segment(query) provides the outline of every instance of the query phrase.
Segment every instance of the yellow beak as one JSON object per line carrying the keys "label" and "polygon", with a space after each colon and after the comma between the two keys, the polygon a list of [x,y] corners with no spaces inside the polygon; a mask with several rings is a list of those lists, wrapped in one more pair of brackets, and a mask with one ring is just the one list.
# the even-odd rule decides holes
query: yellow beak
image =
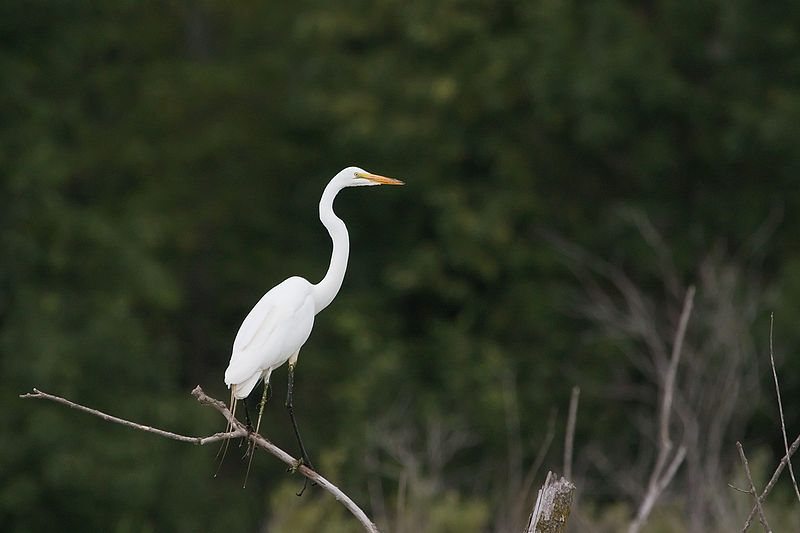
{"label": "yellow beak", "polygon": [[364,173],[358,172],[360,173],[355,173],[357,177],[369,180],[380,184],[395,185],[404,185],[404,182],[396,179],[379,175],[364,172]]}

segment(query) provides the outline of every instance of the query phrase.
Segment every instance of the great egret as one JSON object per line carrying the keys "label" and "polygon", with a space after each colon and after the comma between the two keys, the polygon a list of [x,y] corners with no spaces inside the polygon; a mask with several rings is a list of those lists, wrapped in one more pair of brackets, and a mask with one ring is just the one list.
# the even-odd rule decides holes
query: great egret
{"label": "great egret", "polygon": [[[332,302],[342,285],[349,257],[349,238],[346,225],[333,211],[333,200],[343,188],[357,186],[386,185],[404,185],[402,181],[370,173],[358,167],[348,167],[336,174],[324,189],[319,205],[319,218],[330,234],[333,246],[330,265],[324,278],[315,285],[301,277],[293,276],[275,286],[264,295],[245,318],[234,340],[231,359],[225,374],[225,383],[231,390],[231,411],[235,415],[237,401],[246,399],[260,380],[264,380],[264,392],[261,399],[255,433],[259,431],[271,373],[288,361],[288,384],[286,405],[301,452],[301,462],[313,469],[301,439],[293,411],[292,398],[294,371],[300,349],[310,336],[315,316]],[[248,474],[252,460],[251,452]]]}

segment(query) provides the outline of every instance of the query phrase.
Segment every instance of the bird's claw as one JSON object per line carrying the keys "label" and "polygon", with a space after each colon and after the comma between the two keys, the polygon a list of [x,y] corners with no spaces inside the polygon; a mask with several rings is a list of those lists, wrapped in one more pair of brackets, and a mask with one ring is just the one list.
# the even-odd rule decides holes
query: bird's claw
{"label": "bird's claw", "polygon": [[[239,439],[238,447],[241,448],[242,445],[246,443],[248,444],[248,450],[250,446],[251,437],[255,431],[249,423],[246,425],[247,435]],[[247,457],[247,451],[244,456]]]}
{"label": "bird's claw", "polygon": [[307,487],[308,483],[308,478],[304,478],[304,484],[300,491],[296,493],[296,494],[297,497],[301,497],[302,495],[305,491]]}
{"label": "bird's claw", "polygon": [[[300,466],[305,466],[313,471],[314,467],[307,458],[301,457],[293,462],[286,471],[293,474],[299,470]],[[305,477],[303,487],[296,494],[299,498],[305,491],[308,485],[309,478]],[[312,487],[318,484],[312,481]]]}
{"label": "bird's claw", "polygon": [[292,462],[292,464],[287,468],[287,472],[289,473],[293,473],[297,472],[297,471],[301,465],[305,465],[305,463],[302,458]]}
{"label": "bird's claw", "polygon": [[246,427],[247,431],[247,435],[239,441],[239,447],[241,448],[242,444],[247,443],[247,447],[242,457],[244,459],[251,455],[254,451],[255,447],[255,443],[252,438],[255,433],[254,429],[249,423]]}

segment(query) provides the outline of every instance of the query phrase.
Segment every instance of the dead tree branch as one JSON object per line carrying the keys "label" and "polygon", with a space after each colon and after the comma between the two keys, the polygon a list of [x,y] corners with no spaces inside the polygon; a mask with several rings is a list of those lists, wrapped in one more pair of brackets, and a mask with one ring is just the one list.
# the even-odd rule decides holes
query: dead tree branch
{"label": "dead tree branch", "polygon": [[774,360],[773,341],[774,313],[770,313],[769,351],[771,367],[775,385],[778,406],[779,410],[781,431],[785,449],[788,469],[795,493],[800,502],[800,494],[790,458],[789,449],[781,397],[778,379]]}
{"label": "dead tree branch", "polygon": [[[247,435],[246,429],[237,429],[233,431],[217,433],[207,437],[194,437],[182,435],[126,420],[73,402],[67,399],[41,391],[35,388],[32,393],[20,395],[21,399],[47,399],[87,413],[107,421],[119,424],[139,430],[151,433],[167,438],[198,445],[203,445],[227,439],[243,437]],[[229,409],[225,408],[224,416],[230,421],[231,417]],[[197,397],[201,403],[209,403],[203,398]]]}
{"label": "dead tree branch", "polygon": [[198,437],[186,436],[122,419],[76,403],[64,398],[44,392],[34,388],[32,393],[20,395],[22,399],[44,399],[53,401],[87,413],[107,421],[120,424],[135,429],[168,438],[197,445],[203,445],[227,439],[243,437],[251,439],[255,445],[264,449],[271,454],[321,487],[328,492],[351,512],[368,533],[379,533],[377,527],[367,516],[347,495],[325,478],[309,468],[262,436],[248,431],[247,427],[236,419],[224,403],[205,394],[199,385],[192,392],[193,396],[202,404],[211,406],[221,413],[231,425],[232,431],[220,433],[205,437]]}
{"label": "dead tree branch", "polygon": [[774,317],[771,313],[770,318],[769,351],[771,367],[775,384],[779,410],[782,435],[784,442],[785,455],[781,460],[769,481],[760,495],[755,498],[755,505],[748,516],[742,529],[742,533],[746,532],[749,528],[755,515],[760,512],[760,505],[775,485],[784,468],[788,465],[796,495],[800,498],[800,494],[798,494],[798,487],[793,472],[791,464],[791,458],[800,445],[800,435],[788,446],[788,442],[783,414],[782,403],[774,360],[773,339],[773,333]]}
{"label": "dead tree branch", "polygon": [[[758,498],[759,503],[763,502],[776,483],[784,468],[792,456],[800,446],[800,436],[798,436],[789,448],[788,452],[781,460],[771,478]],[[754,506],[749,515],[741,531],[743,533],[749,529],[753,518],[757,512],[757,507]]]}
{"label": "dead tree branch", "polygon": [[751,474],[748,461],[744,452],[743,447],[740,442],[737,441],[736,443],[740,457],[744,467],[745,472],[749,485],[749,490],[745,491],[751,494],[755,501],[755,507],[757,510],[760,520],[764,527],[767,533],[771,533],[771,528],[770,528],[762,507],[760,499]]}
{"label": "dead tree branch", "polygon": [[572,463],[575,429],[578,405],[580,393],[580,387],[574,386],[572,389],[569,407],[568,414],[565,438],[564,459],[564,472],[567,479],[572,479]]}
{"label": "dead tree branch", "polygon": [[669,431],[676,375],[689,318],[692,310],[695,292],[695,287],[691,286],[687,291],[677,329],[667,372],[664,379],[659,418],[659,433],[658,454],[655,465],[651,473],[647,491],[639,507],[636,518],[632,521],[628,529],[629,533],[637,533],[645,522],[659,496],[670,482],[686,456],[686,447],[682,444],[670,461],[670,455],[673,450],[673,444],[671,440]]}

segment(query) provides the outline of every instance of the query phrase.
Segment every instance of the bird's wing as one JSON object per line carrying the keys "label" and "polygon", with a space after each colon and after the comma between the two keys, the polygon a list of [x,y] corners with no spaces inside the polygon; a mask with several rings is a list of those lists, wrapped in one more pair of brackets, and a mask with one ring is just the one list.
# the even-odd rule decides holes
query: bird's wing
{"label": "bird's wing", "polygon": [[230,363],[225,374],[225,381],[228,385],[241,383],[270,368],[274,368],[282,364],[293,354],[298,351],[310,334],[314,316],[314,304],[310,289],[310,284],[302,278],[294,277],[286,280],[266,293],[246,317],[239,330],[235,339]]}
{"label": "bird's wing", "polygon": [[241,325],[234,340],[233,349],[234,354],[244,351],[261,329],[262,333],[265,328],[275,327],[276,321],[274,315],[279,313],[274,296],[275,287],[262,297],[248,314]]}

